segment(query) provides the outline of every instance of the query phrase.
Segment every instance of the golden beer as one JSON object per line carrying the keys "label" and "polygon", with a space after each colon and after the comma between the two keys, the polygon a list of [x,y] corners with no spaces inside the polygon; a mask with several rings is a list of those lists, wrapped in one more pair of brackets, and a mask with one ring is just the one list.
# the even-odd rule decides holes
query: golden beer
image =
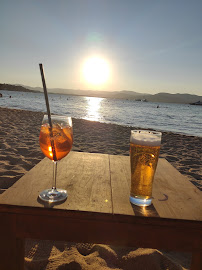
{"label": "golden beer", "polygon": [[152,187],[154,176],[156,169],[160,150],[161,136],[160,132],[147,131],[141,130],[136,131],[131,131],[130,146],[130,151],[131,173],[131,184],[130,201],[134,204],[145,206],[150,205],[152,200]]}

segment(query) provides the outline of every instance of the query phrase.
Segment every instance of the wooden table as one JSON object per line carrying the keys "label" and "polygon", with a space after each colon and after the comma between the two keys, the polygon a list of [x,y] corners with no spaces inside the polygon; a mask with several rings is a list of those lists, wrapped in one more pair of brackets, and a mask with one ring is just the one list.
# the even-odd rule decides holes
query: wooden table
{"label": "wooden table", "polygon": [[49,204],[41,202],[38,198],[38,194],[45,189],[51,187],[52,171],[52,163],[47,158],[43,160],[0,196],[0,237],[1,241],[0,250],[0,270],[23,269],[24,257],[24,238],[38,239],[61,240],[77,242],[89,242],[128,246],[145,247],[192,252],[192,269],[201,269],[202,237],[202,201],[201,192],[164,159],[159,160],[153,187],[153,205],[148,207],[134,207],[129,201],[130,179],[130,165],[128,156],[71,152],[68,156],[58,163],[58,175],[57,182],[59,187],[67,189],[69,198],[62,204]]}

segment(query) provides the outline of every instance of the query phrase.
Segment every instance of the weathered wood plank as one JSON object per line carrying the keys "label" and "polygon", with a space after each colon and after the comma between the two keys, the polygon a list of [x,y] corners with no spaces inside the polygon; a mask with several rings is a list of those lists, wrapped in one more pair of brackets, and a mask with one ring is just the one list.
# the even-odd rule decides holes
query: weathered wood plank
{"label": "weathered wood plank", "polygon": [[41,191],[45,188],[51,187],[53,174],[51,168],[52,163],[46,158],[45,158],[34,167],[15,183],[15,184],[2,194],[0,196],[0,203],[4,204],[5,203],[13,205],[36,206],[41,207],[40,203],[37,202],[37,198],[40,191]]}
{"label": "weathered wood plank", "polygon": [[68,193],[68,199],[63,203],[58,205],[56,204],[43,204],[38,198],[39,193],[43,190],[51,187],[53,174],[52,171],[52,162],[46,158],[38,164],[18,181],[9,189],[0,196],[0,203],[15,205],[38,207],[51,207],[63,209],[101,212],[112,213],[111,194],[109,164],[109,160],[108,155],[92,154],[87,153],[71,152],[69,155],[58,163],[57,187],[66,189]]}
{"label": "weathered wood plank", "polygon": [[[160,158],[158,163],[153,185],[153,204],[156,210],[161,217],[179,219],[202,220],[202,192],[198,189],[184,176],[173,167],[167,160]],[[110,164],[113,199],[114,213],[134,214],[135,211],[138,216],[137,207],[131,206],[128,202],[130,191],[130,158],[126,156],[110,156]],[[156,216],[156,212],[148,211],[150,208],[144,208],[145,216]],[[128,185],[125,183],[128,182]]]}
{"label": "weathered wood plank", "polygon": [[111,192],[110,179],[109,164],[109,160],[108,155],[93,154],[87,153],[82,153],[72,152],[72,156],[68,159],[62,160],[59,168],[58,169],[59,174],[58,177],[58,183],[61,182],[62,186],[66,189],[69,195],[67,200],[65,203],[67,209],[74,210],[78,210],[100,212],[112,213]]}
{"label": "weathered wood plank", "polygon": [[153,202],[154,206],[161,217],[170,218],[182,219],[195,220],[202,220],[202,192],[195,187],[192,183],[172,166],[169,162],[164,159],[160,159],[157,168],[154,180],[153,191],[153,195],[154,199]]}
{"label": "weathered wood plank", "polygon": [[113,213],[121,214],[134,215],[134,212],[132,207],[129,201],[130,188],[128,184],[130,180],[130,170],[129,157],[125,156],[117,156],[111,155],[109,156],[110,162],[111,186],[112,190],[112,192]]}

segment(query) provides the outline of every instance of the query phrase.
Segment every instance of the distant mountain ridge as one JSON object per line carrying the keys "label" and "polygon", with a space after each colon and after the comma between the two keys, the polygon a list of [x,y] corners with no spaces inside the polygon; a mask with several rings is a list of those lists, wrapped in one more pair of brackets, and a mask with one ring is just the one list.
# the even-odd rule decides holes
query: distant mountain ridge
{"label": "distant mountain ridge", "polygon": [[35,91],[31,89],[27,89],[26,87],[19,85],[2,84],[0,84],[0,85],[0,90],[16,91],[27,92],[38,92],[40,91]]}
{"label": "distant mountain ridge", "polygon": [[[100,97],[109,98],[123,99],[134,100],[144,100],[152,102],[165,103],[191,103],[199,101],[202,101],[202,96],[195,95],[189,94],[178,94],[180,93],[175,94],[163,93],[163,92],[156,94],[140,93],[126,90],[118,91],[110,91],[88,90],[79,90],[67,89],[57,88],[48,89],[48,93],[64,94],[84,96]],[[43,89],[40,87],[32,87],[21,85],[0,84],[0,90],[18,91],[27,92],[43,92]]]}

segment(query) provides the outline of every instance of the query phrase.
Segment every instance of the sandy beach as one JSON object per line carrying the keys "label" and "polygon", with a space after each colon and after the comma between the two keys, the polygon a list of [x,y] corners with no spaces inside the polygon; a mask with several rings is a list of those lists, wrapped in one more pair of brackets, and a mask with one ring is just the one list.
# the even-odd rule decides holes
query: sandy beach
{"label": "sandy beach", "polygon": [[[158,250],[137,248],[135,249],[126,249],[97,244],[81,244],[46,241],[37,241],[27,240],[26,247],[25,269],[175,269],[188,269],[190,262],[190,256],[185,254],[171,252],[167,253]],[[0,108],[0,193],[2,193],[11,186],[22,176],[44,158],[39,146],[38,138],[43,115],[41,112],[34,112],[19,110]],[[127,127],[111,124],[107,124],[78,119],[73,119],[74,144],[72,150],[96,153],[103,153],[119,155],[129,155],[129,146],[130,130],[136,128]],[[197,187],[202,191],[202,157],[201,153],[202,145],[202,137],[189,136],[167,132],[163,132],[160,156],[165,158]]]}

